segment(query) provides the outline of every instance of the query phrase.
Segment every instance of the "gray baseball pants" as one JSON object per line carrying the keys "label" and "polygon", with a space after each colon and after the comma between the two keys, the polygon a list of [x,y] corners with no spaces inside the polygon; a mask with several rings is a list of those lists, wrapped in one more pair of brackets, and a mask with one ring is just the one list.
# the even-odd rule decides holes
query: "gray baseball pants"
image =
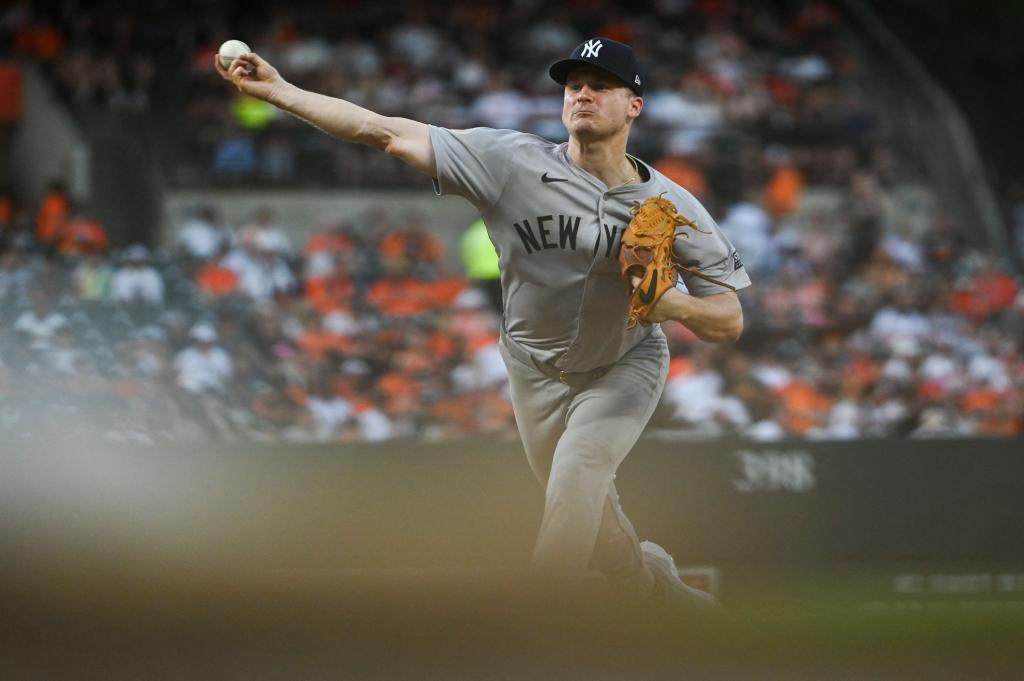
{"label": "gray baseball pants", "polygon": [[562,376],[556,368],[533,359],[523,348],[503,334],[501,351],[508,370],[514,412],[531,470],[546,490],[544,513],[532,560],[533,569],[572,577],[581,576],[593,567],[614,583],[646,593],[651,590],[652,576],[644,567],[643,556],[635,530],[621,508],[614,482],[616,470],[637,441],[658,403],[667,378],[669,354],[664,335],[657,329],[607,370]]}

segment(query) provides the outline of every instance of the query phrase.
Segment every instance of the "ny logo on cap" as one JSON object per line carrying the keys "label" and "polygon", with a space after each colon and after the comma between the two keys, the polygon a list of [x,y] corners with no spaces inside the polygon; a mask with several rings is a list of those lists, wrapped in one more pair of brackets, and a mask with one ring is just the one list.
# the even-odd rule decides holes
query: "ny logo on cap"
{"label": "ny logo on cap", "polygon": [[588,41],[584,44],[584,48],[580,56],[585,58],[590,57],[596,58],[603,45],[599,39],[593,39]]}
{"label": "ny logo on cap", "polygon": [[639,76],[640,75],[635,75],[635,79],[634,80],[635,84],[639,87],[641,84],[641,80]]}

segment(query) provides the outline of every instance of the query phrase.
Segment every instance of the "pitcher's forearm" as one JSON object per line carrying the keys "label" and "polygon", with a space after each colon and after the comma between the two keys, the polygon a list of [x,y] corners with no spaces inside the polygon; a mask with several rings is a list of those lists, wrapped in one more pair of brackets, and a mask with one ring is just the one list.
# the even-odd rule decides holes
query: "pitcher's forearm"
{"label": "pitcher's forearm", "polygon": [[284,83],[271,95],[270,102],[279,108],[290,113],[341,140],[363,144],[384,150],[389,140],[382,139],[381,126],[372,124],[375,119],[384,119],[380,115],[345,100],[304,90],[289,83]]}
{"label": "pitcher's forearm", "polygon": [[671,319],[683,324],[702,340],[709,342],[732,342],[738,340],[743,331],[743,320],[742,307],[736,294],[731,292],[702,298],[695,297],[674,289],[666,292],[659,304],[659,312],[663,313],[666,319]]}

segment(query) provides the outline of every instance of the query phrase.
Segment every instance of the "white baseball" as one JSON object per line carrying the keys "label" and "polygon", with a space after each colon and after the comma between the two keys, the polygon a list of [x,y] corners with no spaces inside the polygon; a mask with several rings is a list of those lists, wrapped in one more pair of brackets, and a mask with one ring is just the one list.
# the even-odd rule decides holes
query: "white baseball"
{"label": "white baseball", "polygon": [[225,42],[221,45],[218,51],[218,56],[221,64],[225,69],[229,69],[234,59],[241,55],[252,52],[248,45],[241,41],[232,39]]}

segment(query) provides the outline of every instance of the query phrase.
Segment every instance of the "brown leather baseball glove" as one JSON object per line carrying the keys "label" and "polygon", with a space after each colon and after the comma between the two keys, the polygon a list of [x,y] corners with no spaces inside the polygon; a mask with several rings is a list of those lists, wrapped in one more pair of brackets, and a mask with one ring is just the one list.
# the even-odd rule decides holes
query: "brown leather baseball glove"
{"label": "brown leather baseball glove", "polygon": [[[676,262],[674,258],[673,247],[677,227],[685,226],[701,232],[693,221],[681,215],[670,200],[660,196],[649,198],[633,209],[633,218],[622,236],[619,257],[622,277],[630,287],[631,302],[627,328],[633,328],[638,322],[647,326],[646,317],[665,292],[676,285],[678,270],[683,269],[707,280],[735,290],[735,288]],[[639,277],[639,284],[634,287],[632,277]]]}

